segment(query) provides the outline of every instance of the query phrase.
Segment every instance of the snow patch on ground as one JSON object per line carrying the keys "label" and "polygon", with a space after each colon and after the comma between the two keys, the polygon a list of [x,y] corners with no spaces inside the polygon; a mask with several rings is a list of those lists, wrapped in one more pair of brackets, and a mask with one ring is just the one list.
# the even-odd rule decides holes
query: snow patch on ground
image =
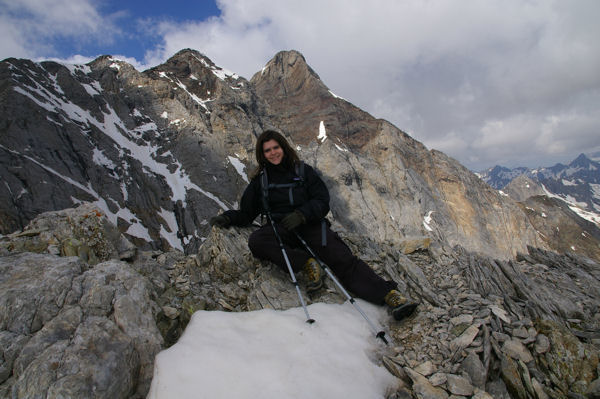
{"label": "snow patch on ground", "polygon": [[[383,343],[374,337],[365,321],[350,303],[340,304],[315,303],[308,307],[311,316],[317,321],[313,324],[306,323],[302,307],[281,311],[269,309],[250,312],[233,313],[216,311],[199,311],[194,314],[183,335],[177,343],[157,356],[149,399],[170,398],[258,398],[265,399],[296,398],[327,399],[336,398],[357,399],[386,397],[386,390],[394,387],[396,380],[383,366],[374,363],[375,352],[383,349]],[[388,316],[382,308],[357,299],[360,306],[373,321],[377,322]]]}

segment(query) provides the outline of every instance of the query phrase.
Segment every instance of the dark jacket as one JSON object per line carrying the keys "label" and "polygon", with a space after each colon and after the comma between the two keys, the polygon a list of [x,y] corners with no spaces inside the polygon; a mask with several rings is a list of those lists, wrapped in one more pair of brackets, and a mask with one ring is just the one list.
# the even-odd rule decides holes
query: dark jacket
{"label": "dark jacket", "polygon": [[[320,223],[329,211],[329,193],[326,186],[313,168],[304,164],[304,182],[302,186],[293,188],[293,204],[290,203],[289,188],[270,188],[268,197],[270,210],[276,221],[284,215],[297,209],[304,215],[307,224]],[[230,219],[232,225],[239,226],[245,226],[251,224],[258,215],[265,212],[263,208],[261,180],[260,174],[252,179],[242,196],[239,210],[230,210],[223,213]],[[266,170],[269,184],[285,184],[299,180],[294,171],[287,170],[281,165],[267,165]]]}

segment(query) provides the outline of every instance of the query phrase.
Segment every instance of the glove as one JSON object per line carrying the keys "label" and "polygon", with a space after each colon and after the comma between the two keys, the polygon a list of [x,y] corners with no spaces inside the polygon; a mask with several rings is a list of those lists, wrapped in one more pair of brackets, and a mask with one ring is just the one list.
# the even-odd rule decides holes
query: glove
{"label": "glove", "polygon": [[209,224],[212,226],[216,226],[222,228],[228,228],[231,222],[230,220],[227,216],[223,215],[219,215],[214,217],[213,217],[209,220]]}
{"label": "glove", "polygon": [[306,222],[306,220],[304,216],[299,210],[295,210],[294,212],[288,214],[283,218],[281,222],[285,229],[290,230],[292,230],[304,223]]}

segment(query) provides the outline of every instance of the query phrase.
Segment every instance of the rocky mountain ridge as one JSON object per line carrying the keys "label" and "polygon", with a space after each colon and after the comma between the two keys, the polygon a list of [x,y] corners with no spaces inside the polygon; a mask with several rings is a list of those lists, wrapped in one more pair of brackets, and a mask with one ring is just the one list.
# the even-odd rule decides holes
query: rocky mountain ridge
{"label": "rocky mountain ridge", "polygon": [[507,259],[528,246],[543,247],[547,244],[523,218],[521,209],[483,183],[459,163],[440,152],[431,151],[388,122],[378,120],[332,94],[297,51],[281,52],[249,81],[224,71],[195,50],[183,50],[165,63],[142,73],[123,62],[104,56],[85,66],[66,66],[56,63],[9,59],[0,64],[0,109],[4,126],[0,138],[0,162],[5,166],[1,171],[7,190],[2,190],[2,233],[21,228],[39,212],[68,208],[82,201],[93,201],[130,240],[149,249],[174,248],[194,253],[208,234],[207,218],[236,205],[253,165],[253,140],[266,127],[282,129],[297,147],[302,158],[319,169],[333,197],[331,219],[341,229],[353,229],[380,241],[430,234],[442,245],[464,245],[469,249]]}
{"label": "rocky mountain ridge", "polygon": [[[541,190],[549,195],[556,196],[586,211],[598,214],[598,220],[600,220],[600,164],[593,155],[589,156],[581,154],[567,165],[559,163],[551,167],[545,167],[533,169],[521,167],[511,169],[499,166],[477,173],[486,183],[495,188],[506,192],[505,188],[510,187],[512,182],[519,177],[524,176],[531,180],[534,184],[529,184],[530,192],[523,190],[516,200],[520,201],[525,200],[527,196],[539,195]],[[519,184],[520,187],[525,187],[525,184]]]}

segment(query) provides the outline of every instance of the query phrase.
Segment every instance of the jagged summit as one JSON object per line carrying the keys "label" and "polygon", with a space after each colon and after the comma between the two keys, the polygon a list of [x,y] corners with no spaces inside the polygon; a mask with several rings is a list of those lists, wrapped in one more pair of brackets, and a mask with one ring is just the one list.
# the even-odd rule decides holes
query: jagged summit
{"label": "jagged summit", "polygon": [[266,65],[262,71],[256,73],[250,81],[259,95],[265,99],[269,106],[269,115],[280,128],[292,136],[297,143],[305,145],[315,141],[324,129],[328,136],[337,138],[345,144],[355,148],[361,148],[377,135],[380,121],[341,98],[332,93],[308,64],[300,52],[293,50],[279,52]]}
{"label": "jagged summit", "polygon": [[585,154],[581,153],[578,157],[569,164],[570,167],[581,168],[589,168],[592,163],[592,162]]}
{"label": "jagged summit", "polygon": [[[258,72],[252,77],[251,81],[258,87],[269,85],[275,85],[270,91],[273,96],[278,97],[293,95],[299,91],[306,89],[317,90],[323,95],[327,94],[329,91],[316,72],[308,65],[304,56],[299,52],[295,50],[278,52],[265,66],[262,70]],[[305,86],[311,86],[309,89]]]}

